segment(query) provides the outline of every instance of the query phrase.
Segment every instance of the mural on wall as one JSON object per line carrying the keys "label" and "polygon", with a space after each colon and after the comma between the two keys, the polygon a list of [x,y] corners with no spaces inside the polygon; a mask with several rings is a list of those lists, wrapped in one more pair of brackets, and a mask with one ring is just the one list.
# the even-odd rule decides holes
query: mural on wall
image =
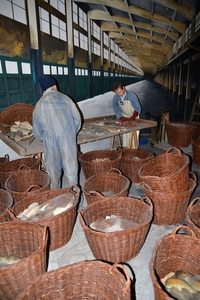
{"label": "mural on wall", "polygon": [[88,66],[88,52],[86,50],[79,48],[75,46],[74,49],[75,66],[78,67],[83,68],[87,68]]}
{"label": "mural on wall", "polygon": [[43,61],[46,62],[54,63],[58,64],[62,64],[66,65],[67,63],[67,58],[68,54],[67,47],[67,43],[56,38],[46,34],[42,32],[41,34],[42,52]]}
{"label": "mural on wall", "polygon": [[11,19],[7,18],[2,15],[0,15],[0,55],[14,57],[18,57],[26,59],[29,59],[30,57],[29,53],[30,45],[29,33],[27,25],[25,25],[21,23]]}

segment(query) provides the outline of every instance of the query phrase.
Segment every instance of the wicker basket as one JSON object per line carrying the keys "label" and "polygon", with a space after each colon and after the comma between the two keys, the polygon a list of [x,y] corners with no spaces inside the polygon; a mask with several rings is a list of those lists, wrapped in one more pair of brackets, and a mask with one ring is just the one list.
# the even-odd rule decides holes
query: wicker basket
{"label": "wicker basket", "polygon": [[111,265],[107,263],[98,261],[85,261],[76,263],[51,271],[39,276],[28,288],[25,292],[18,297],[17,300],[24,300],[41,299],[45,300],[66,299],[76,300],[77,299],[99,300],[103,299],[116,300],[131,300],[131,291],[130,289],[131,281],[124,267],[118,264]]}
{"label": "wicker basket", "polygon": [[[166,292],[164,287],[160,280],[161,279],[171,272],[175,272],[179,270],[183,270],[192,274],[200,274],[200,239],[197,239],[195,235],[189,227],[185,226],[178,226],[173,230],[172,234],[167,235],[160,239],[157,243],[153,251],[152,257],[149,265],[150,273],[154,288],[155,300],[164,300],[175,299]],[[180,231],[187,231],[184,233]]]}
{"label": "wicker basket", "polygon": [[168,122],[170,123],[166,123],[166,127],[168,142],[171,145],[175,147],[183,148],[188,147],[191,141],[193,135],[197,127],[195,124],[188,122]]}
{"label": "wicker basket", "polygon": [[190,178],[190,183],[188,191],[186,191],[178,193],[164,193],[156,192],[150,189],[146,186],[144,186],[144,191],[146,195],[146,196],[150,197],[153,203],[154,208],[154,212],[153,223],[159,225],[170,225],[179,223],[184,220],[189,202],[192,194],[197,184],[197,179],[196,175],[191,172],[191,174],[193,174],[193,178],[194,179]]}
{"label": "wicker basket", "polygon": [[[121,150],[114,151],[110,150],[93,150],[95,151],[90,151],[83,154],[79,153],[78,158],[82,168],[84,174],[86,179],[90,178],[91,176],[107,172],[108,171],[112,168],[117,168],[117,170],[120,166],[120,162],[122,154]],[[97,159],[109,159],[109,161],[98,161],[100,162],[94,161]]]}
{"label": "wicker basket", "polygon": [[[153,208],[151,200],[145,197],[141,199],[126,197],[115,197],[106,199],[102,197],[103,200],[92,204],[87,207],[82,211],[79,210],[79,218],[88,243],[93,254],[96,259],[118,263],[127,262],[138,254],[144,243],[148,232],[153,215]],[[138,224],[134,227],[126,230],[106,233],[93,230],[89,227],[91,223],[99,218],[104,218],[111,215],[114,215],[131,221]]]}
{"label": "wicker basket", "polygon": [[96,194],[96,191],[103,194],[105,197],[104,192],[111,192],[113,197],[126,197],[128,194],[129,189],[130,185],[130,180],[121,174],[121,171],[117,169],[114,168],[112,169],[106,173],[104,173],[92,176],[93,177],[88,178],[83,186],[83,192],[86,198],[88,205],[97,201],[102,200],[101,196],[99,199],[97,192]]}
{"label": "wicker basket", "polygon": [[200,197],[196,197],[196,198],[192,200],[187,209],[186,216],[186,220],[187,224],[192,230],[196,235],[198,239],[199,237],[200,239],[200,201]]}
{"label": "wicker basket", "polygon": [[33,281],[37,276],[45,272],[47,267],[46,260],[47,234],[47,229],[33,223],[23,222],[10,222],[0,223],[0,242],[1,256],[10,256],[14,255],[23,258],[18,262],[5,267],[0,267],[0,299],[9,300],[16,300],[17,296],[25,290]]}
{"label": "wicker basket", "polygon": [[70,209],[63,212],[53,217],[51,217],[40,222],[35,222],[42,226],[47,226],[49,231],[49,246],[50,246],[49,250],[52,251],[66,244],[70,240],[73,230],[77,214],[77,206],[80,195],[80,190],[77,185],[73,185],[68,189],[59,189],[46,191],[32,195],[30,195],[19,202],[13,206],[10,210],[11,216],[13,220],[18,220],[16,216],[20,213],[24,211],[28,206],[34,202],[37,202],[39,205],[43,203],[60,195],[69,193],[73,195],[75,199],[73,205]]}
{"label": "wicker basket", "polygon": [[12,207],[14,202],[13,199],[12,194],[7,191],[3,189],[0,189],[0,217],[6,210],[6,208],[10,208]]}
{"label": "wicker basket", "polygon": [[9,156],[7,153],[4,157],[0,157],[0,165],[4,163],[9,161]]}
{"label": "wicker basket", "polygon": [[198,166],[200,166],[200,139],[195,139],[197,140],[192,140],[191,142],[192,148],[193,158],[193,162]]}
{"label": "wicker basket", "polygon": [[2,180],[3,187],[5,187],[5,183],[8,177],[14,173],[15,172],[21,169],[28,169],[24,166],[28,166],[31,169],[39,169],[40,161],[38,158],[32,157],[24,157],[26,158],[21,158],[14,160],[6,162],[5,163],[1,165],[0,172],[0,176]]}
{"label": "wicker basket", "polygon": [[[141,178],[143,184],[148,184],[149,188],[155,191],[163,192],[167,193],[188,191],[189,187],[189,158],[186,154],[182,153],[180,149],[174,148],[169,148],[165,153],[161,154],[154,158],[150,160],[138,170],[139,177]],[[175,150],[177,152],[172,152]]]}
{"label": "wicker basket", "polygon": [[36,193],[46,191],[50,189],[50,178],[48,174],[43,171],[39,170],[32,170],[28,169],[30,170],[19,170],[8,177],[5,183],[5,187],[7,191],[9,191],[12,195],[14,199],[14,203],[18,202],[32,193]]}
{"label": "wicker basket", "polygon": [[136,184],[141,182],[141,180],[138,174],[138,170],[147,162],[154,157],[155,157],[155,154],[145,150],[139,149],[123,149],[122,154],[121,162],[120,165],[120,169],[122,172],[122,174],[126,176],[130,179],[132,183],[136,183]]}
{"label": "wicker basket", "polygon": [[30,125],[32,125],[32,116],[34,108],[34,106],[29,104],[23,103],[17,103],[10,106],[4,110],[0,113],[0,129],[3,134],[7,134],[10,130],[10,127],[6,127],[1,125],[3,124],[10,125],[14,125],[16,121],[24,122],[25,121],[29,122]]}

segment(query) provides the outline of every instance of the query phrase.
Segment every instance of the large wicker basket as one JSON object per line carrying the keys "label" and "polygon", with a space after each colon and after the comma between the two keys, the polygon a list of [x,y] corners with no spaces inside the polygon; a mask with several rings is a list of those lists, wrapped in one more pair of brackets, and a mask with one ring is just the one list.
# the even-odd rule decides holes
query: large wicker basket
{"label": "large wicker basket", "polygon": [[[106,198],[102,197],[103,201],[96,202],[90,205],[81,211],[79,209],[79,218],[86,237],[87,241],[94,256],[97,259],[105,261],[110,261],[116,263],[128,261],[137,255],[141,249],[145,241],[153,215],[153,208],[151,200],[146,197],[139,199],[127,197],[120,197]],[[106,233],[96,231],[90,228],[90,224],[94,221],[100,218],[104,218],[111,215],[114,215],[131,221],[138,224],[134,227],[126,230]]]}
{"label": "large wicker basket", "polygon": [[3,134],[7,134],[10,130],[10,128],[8,127],[3,126],[2,124],[10,125],[14,125],[16,121],[24,122],[25,121],[32,125],[32,116],[34,108],[34,106],[29,104],[23,103],[17,103],[10,106],[3,110],[0,114],[0,129]]}
{"label": "large wicker basket", "polygon": [[0,165],[4,163],[9,161],[9,156],[7,153],[4,157],[0,157]]}
{"label": "large wicker basket", "polygon": [[1,165],[0,172],[0,176],[2,180],[2,184],[4,188],[5,187],[5,183],[8,177],[14,173],[15,172],[19,170],[28,169],[24,166],[28,166],[30,170],[31,169],[39,169],[40,161],[38,158],[32,157],[24,157],[26,158],[21,158],[14,160],[6,162],[5,163]]}
{"label": "large wicker basket", "polygon": [[122,152],[122,156],[120,165],[120,169],[122,172],[122,174],[126,176],[130,179],[132,183],[136,183],[136,184],[141,182],[141,179],[138,174],[138,170],[147,162],[152,158],[155,157],[155,154],[145,150],[141,149],[123,149]]}
{"label": "large wicker basket", "polygon": [[166,123],[166,127],[168,142],[171,145],[175,147],[183,148],[188,147],[191,141],[193,135],[197,127],[195,124],[188,122],[168,122],[170,123]]}
{"label": "large wicker basket", "polygon": [[159,225],[170,225],[179,223],[184,220],[189,202],[192,194],[194,191],[197,184],[197,179],[196,175],[192,172],[190,173],[193,174],[193,180],[191,177],[188,191],[181,192],[177,193],[172,193],[156,192],[148,188],[148,187],[144,185],[144,191],[146,195],[146,196],[150,197],[153,203],[154,210],[153,223]]}
{"label": "large wicker basket", "polygon": [[5,183],[5,187],[7,191],[9,191],[12,195],[14,199],[14,203],[18,202],[32,193],[36,193],[46,191],[50,189],[50,178],[48,174],[43,171],[39,170],[32,170],[28,169],[30,170],[20,170],[14,173],[8,177]]}
{"label": "large wicker basket", "polygon": [[[107,172],[108,171],[112,168],[117,168],[117,170],[120,166],[120,162],[122,154],[121,150],[116,151],[108,150],[95,150],[84,153],[79,153],[79,154],[78,158],[82,168],[84,174],[86,179],[90,178],[91,176]],[[100,161],[95,161],[98,160]]]}
{"label": "large wicker basket", "polygon": [[0,268],[0,299],[7,300],[16,300],[17,296],[25,290],[33,281],[37,276],[45,272],[47,267],[46,257],[47,237],[47,228],[45,228],[33,223],[23,222],[16,222],[11,221],[11,222],[0,223],[0,242],[1,256],[16,256],[22,258],[19,262]]}
{"label": "large wicker basket", "polygon": [[[153,284],[155,296],[155,300],[164,300],[175,299],[168,294],[160,280],[164,277],[171,272],[175,272],[179,270],[183,270],[192,274],[200,274],[200,239],[198,239],[189,227],[185,226],[178,226],[173,230],[172,234],[167,235],[160,239],[157,243],[153,251],[152,257],[149,265],[150,273]],[[185,232],[181,232],[184,230]]]}
{"label": "large wicker basket", "polygon": [[198,239],[199,238],[200,240],[200,197],[196,197],[196,198],[192,200],[187,209],[186,216],[186,220],[187,224],[192,230],[196,235]]}
{"label": "large wicker basket", "polygon": [[112,265],[104,262],[96,261],[85,261],[76,263],[51,271],[39,276],[27,289],[24,293],[19,296],[16,300],[24,300],[41,299],[46,300],[65,299],[78,300],[76,299],[100,300],[104,299],[115,300],[131,300],[131,288],[130,290],[131,281],[124,267],[118,264]]}
{"label": "large wicker basket", "polygon": [[10,210],[12,219],[17,221],[17,215],[25,210],[28,206],[34,202],[37,202],[39,205],[62,194],[72,194],[74,197],[74,201],[73,205],[70,209],[63,212],[57,215],[36,223],[42,226],[47,226],[49,233],[49,250],[52,251],[66,244],[70,240],[73,230],[76,219],[77,213],[77,205],[79,200],[80,194],[80,189],[76,184],[67,189],[58,189],[46,191],[39,193],[35,194],[31,194],[27,197],[15,204]]}
{"label": "large wicker basket", "polygon": [[122,175],[120,170],[114,168],[109,171],[101,174],[95,175],[87,179],[83,186],[83,192],[86,198],[88,205],[97,201],[98,201],[103,198],[97,196],[99,195],[93,191],[100,193],[104,195],[105,192],[111,192],[112,196],[115,197],[126,197],[128,194],[129,189],[130,185],[130,180],[126,177]]}
{"label": "large wicker basket", "polygon": [[6,208],[10,208],[12,207],[14,202],[13,199],[12,194],[7,191],[3,189],[0,189],[0,217],[6,210]]}
{"label": "large wicker basket", "polygon": [[138,172],[143,184],[147,184],[151,190],[167,193],[170,192],[179,192],[188,191],[189,187],[189,165],[190,161],[188,156],[186,154],[182,153],[180,149],[176,148],[169,148],[165,153],[161,154],[154,158],[153,158],[140,168]]}
{"label": "large wicker basket", "polygon": [[200,166],[200,139],[192,139],[191,143],[192,147],[193,158],[193,162],[198,166]]}

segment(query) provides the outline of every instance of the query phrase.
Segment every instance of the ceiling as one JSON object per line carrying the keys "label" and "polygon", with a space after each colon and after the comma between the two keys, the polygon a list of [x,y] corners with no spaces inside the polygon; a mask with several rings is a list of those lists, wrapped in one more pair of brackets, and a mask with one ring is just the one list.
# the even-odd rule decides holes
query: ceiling
{"label": "ceiling", "polygon": [[111,0],[79,0],[74,2],[82,8],[85,12],[89,13],[90,18],[96,22],[132,60],[137,70],[149,74],[153,74],[164,65],[169,54],[173,49],[174,44],[181,36],[199,11],[200,7],[200,0]]}

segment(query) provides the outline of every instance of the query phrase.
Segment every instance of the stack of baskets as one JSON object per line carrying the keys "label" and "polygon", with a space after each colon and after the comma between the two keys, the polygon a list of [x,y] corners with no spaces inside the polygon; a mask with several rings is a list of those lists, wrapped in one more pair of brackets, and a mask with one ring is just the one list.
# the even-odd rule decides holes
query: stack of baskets
{"label": "stack of baskets", "polygon": [[[78,212],[81,225],[84,231],[87,241],[93,254],[96,259],[116,263],[127,262],[138,254],[142,247],[147,235],[153,215],[153,208],[151,200],[147,197],[140,199],[125,197],[106,197],[106,201],[102,195],[102,200],[91,204],[83,210]],[[89,227],[91,223],[99,219],[105,219],[106,216],[110,216],[114,215],[136,223],[134,227],[120,231],[110,232],[96,231]]]}
{"label": "stack of baskets", "polygon": [[37,202],[39,205],[43,203],[60,195],[69,194],[73,196],[74,198],[73,206],[69,209],[52,217],[50,217],[44,220],[35,222],[40,225],[44,227],[45,225],[48,229],[49,233],[48,246],[49,244],[49,250],[52,251],[66,244],[70,240],[73,230],[77,214],[77,207],[80,195],[80,190],[77,185],[73,185],[68,189],[58,189],[45,191],[38,193],[34,194],[32,193],[28,196],[17,203],[10,209],[10,213],[11,217],[14,221],[18,220],[17,215],[22,212],[29,207],[32,203]]}
{"label": "stack of baskets", "polygon": [[5,189],[11,193],[14,199],[15,204],[30,194],[35,193],[46,191],[50,189],[50,178],[48,174],[43,171],[34,169],[31,169],[27,167],[28,169],[23,170],[19,170],[8,177],[5,183]]}
{"label": "stack of baskets", "polygon": [[113,168],[112,169],[105,173],[100,174],[92,176],[93,177],[88,178],[83,186],[83,192],[86,198],[88,205],[95,202],[103,198],[98,196],[100,195],[98,193],[104,194],[102,195],[106,196],[106,192],[110,193],[113,197],[126,197],[128,194],[129,189],[130,185],[130,180],[126,177],[122,175],[120,170]]}
{"label": "stack of baskets", "polygon": [[198,125],[197,128],[194,133],[192,139],[191,143],[192,147],[193,161],[197,166],[200,166],[200,125]]}
{"label": "stack of baskets", "polygon": [[181,270],[188,272],[194,275],[196,274],[200,274],[200,241],[189,227],[185,226],[178,226],[173,230],[172,234],[167,235],[160,239],[157,243],[154,249],[149,266],[150,273],[154,289],[155,300],[169,300],[174,298],[169,295],[164,286],[161,282],[161,278],[162,279],[171,272],[175,272]]}
{"label": "stack of baskets", "polygon": [[2,181],[2,188],[5,188],[5,183],[8,177],[19,170],[23,170],[28,168],[25,167],[27,166],[31,169],[39,169],[40,161],[38,158],[34,157],[24,157],[26,158],[21,158],[10,161],[7,161],[2,164],[0,170],[0,177]]}
{"label": "stack of baskets", "polygon": [[166,152],[148,161],[138,172],[143,184],[145,194],[150,197],[154,205],[154,214],[153,223],[159,225],[169,225],[179,223],[184,219],[190,198],[196,186],[197,179],[195,174],[189,171],[189,157],[181,152],[181,150],[176,148],[169,148]]}
{"label": "stack of baskets", "polygon": [[122,156],[120,166],[120,171],[121,169],[123,175],[128,177],[131,181],[131,182],[135,184],[139,184],[141,181],[141,180],[138,174],[138,170],[147,162],[154,157],[155,157],[155,154],[145,150],[141,149],[123,149],[122,152]]}
{"label": "stack of baskets", "polygon": [[167,124],[166,122],[166,127],[168,142],[171,145],[175,147],[182,148],[188,147],[191,142],[192,138],[193,135],[197,127],[194,123],[186,122],[168,122]]}
{"label": "stack of baskets", "polygon": [[24,300],[41,299],[45,300],[64,299],[94,299],[99,300],[103,299],[116,300],[131,300],[131,287],[130,289],[131,282],[130,278],[125,269],[122,265],[116,264],[112,265],[104,262],[96,261],[85,261],[83,262],[75,263],[46,273],[40,276],[27,288],[25,292],[20,295],[16,300]]}
{"label": "stack of baskets", "polygon": [[34,280],[38,276],[46,271],[47,267],[47,259],[46,255],[47,245],[47,227],[42,227],[34,223],[24,222],[16,222],[11,221],[11,222],[0,223],[0,242],[1,256],[5,258],[10,258],[17,257],[21,259],[21,260],[12,264],[4,266],[0,268],[0,299],[9,300],[15,300]]}
{"label": "stack of baskets", "polygon": [[122,154],[121,150],[114,151],[110,150],[95,150],[84,153],[79,153],[79,157],[78,158],[82,168],[84,175],[86,179],[90,178],[91,176],[107,172],[108,171],[112,168],[114,168],[118,169],[120,166],[120,162]]}

